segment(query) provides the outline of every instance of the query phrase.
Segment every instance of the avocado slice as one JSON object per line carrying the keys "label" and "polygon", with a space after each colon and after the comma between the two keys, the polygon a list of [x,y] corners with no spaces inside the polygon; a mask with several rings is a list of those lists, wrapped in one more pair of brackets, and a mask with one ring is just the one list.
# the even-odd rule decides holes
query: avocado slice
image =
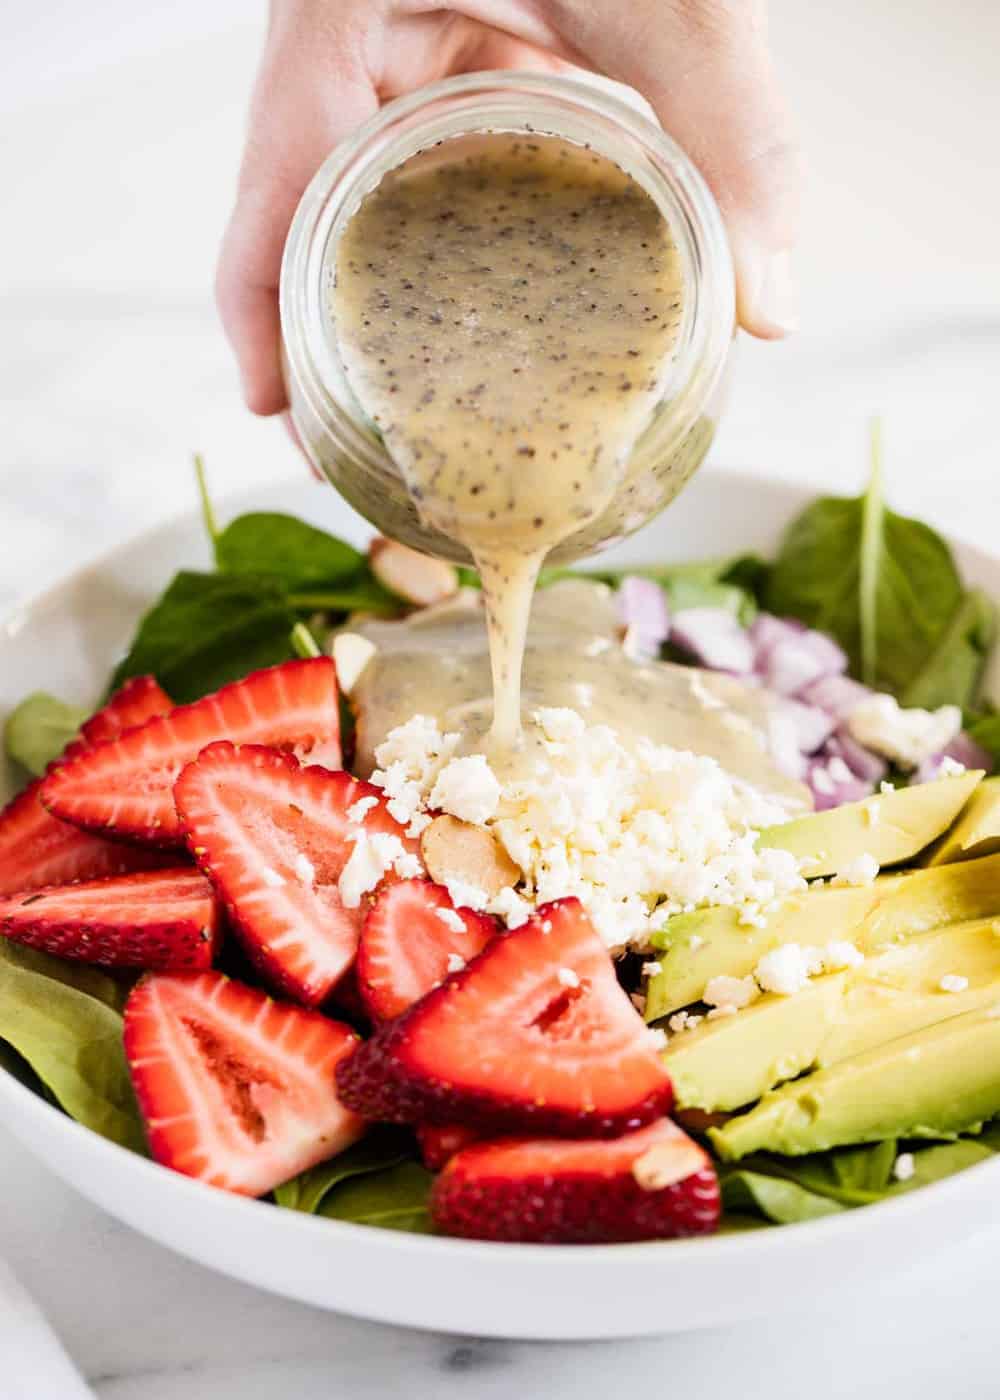
{"label": "avocado slice", "polygon": [[[825,1069],[902,1036],[978,1007],[1000,1005],[1000,919],[993,918],[940,929],[885,948],[858,968],[818,977],[792,997],[766,995],[731,1017],[710,1021],[672,1037],[662,1055],[674,1085],[676,1103],[683,1109],[734,1110],[756,1101],[777,1085],[810,1070]],[[954,993],[941,991],[941,978],[958,972],[969,980],[965,991]]]}
{"label": "avocado slice", "polygon": [[991,777],[984,780],[976,789],[951,829],[926,853],[923,863],[932,866],[973,859],[1000,851],[1000,777]]}
{"label": "avocado slice", "polygon": [[933,780],[821,812],[816,812],[761,831],[757,847],[788,850],[803,862],[803,874],[809,878],[833,875],[861,855],[869,854],[883,867],[910,860],[948,829],[984,776],[983,770],[971,770],[960,775]]}
{"label": "avocado slice", "polygon": [[650,938],[662,970],[646,983],[646,1019],[652,1021],[701,999],[708,981],[721,974],[740,978],[751,973],[763,955],[783,943],[823,944],[834,939],[850,941],[869,953],[890,942],[946,925],[1000,914],[1000,854],[976,860],[883,876],[864,887],[817,887],[786,897],[759,928],[740,923],[739,911],[730,907],[714,907],[675,916]]}
{"label": "avocado slice", "polygon": [[956,1015],[938,1024],[901,1037],[771,1092],[753,1109],[708,1132],[722,1159],[735,1160],[759,1150],[798,1155],[887,1138],[952,1138],[962,1133],[978,1131],[983,1122],[1000,1113],[1000,1007],[1000,1003]]}

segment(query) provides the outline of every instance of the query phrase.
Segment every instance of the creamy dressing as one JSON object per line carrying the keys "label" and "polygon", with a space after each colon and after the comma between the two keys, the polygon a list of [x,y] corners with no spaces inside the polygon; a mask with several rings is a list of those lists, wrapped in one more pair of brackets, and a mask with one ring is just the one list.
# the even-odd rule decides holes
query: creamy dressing
{"label": "creamy dressing", "polygon": [[[729,772],[794,811],[812,806],[804,787],[779,773],[767,749],[768,715],[776,702],[768,693],[723,675],[661,662],[637,662],[626,655],[618,642],[621,630],[611,590],[606,585],[584,580],[563,580],[535,594],[524,660],[524,701],[527,714],[544,705],[576,710],[588,724],[604,724],[614,729],[628,748],[640,738],[713,757]],[[351,625],[375,643],[376,650],[351,695],[357,717],[356,771],[367,776],[375,766],[374,753],[390,731],[419,713],[435,717],[443,730],[462,734],[461,753],[481,751],[491,720],[491,678],[482,600],[469,590],[450,603],[420,612],[401,622],[370,621]],[[541,760],[536,731],[529,725],[520,746],[490,760],[504,782],[533,774]]]}
{"label": "creamy dressing", "polygon": [[[680,263],[666,220],[646,191],[604,156],[554,137],[497,133],[453,139],[413,157],[388,175],[362,203],[338,243],[331,306],[348,376],[361,405],[379,427],[423,521],[468,548],[484,581],[493,702],[478,672],[486,652],[463,680],[453,677],[465,699],[457,702],[441,690],[440,706],[473,705],[468,721],[495,762],[520,740],[522,659],[535,580],[547,553],[606,511],[627,482],[629,456],[661,393],[682,317],[683,287]],[[535,647],[528,685],[531,704],[560,704],[554,693],[568,689],[608,694],[607,713],[615,709],[616,676],[581,653],[579,673],[567,678],[561,639],[550,637],[558,655],[546,666]],[[648,730],[656,722],[636,709],[627,722]],[[451,675],[446,656],[429,664]],[[482,703],[493,720],[483,726]]]}

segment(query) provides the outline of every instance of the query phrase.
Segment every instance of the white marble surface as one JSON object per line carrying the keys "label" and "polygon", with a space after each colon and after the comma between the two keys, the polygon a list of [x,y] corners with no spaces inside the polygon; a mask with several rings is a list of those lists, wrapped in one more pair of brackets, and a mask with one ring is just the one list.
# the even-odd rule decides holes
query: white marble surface
{"label": "white marble surface", "polygon": [[[212,258],[232,189],[246,90],[263,17],[261,0],[174,0],[170,6],[138,6],[126,0],[45,0],[8,15],[0,64],[0,169],[7,198],[0,230],[0,610],[140,527],[190,505],[189,451],[203,450],[219,493],[302,471],[279,426],[245,415],[211,303]],[[995,180],[1000,9],[993,0],[842,0],[836,7],[775,0],[775,48],[798,107],[811,167],[800,262],[804,286],[804,333],[785,347],[742,346],[739,382],[716,456],[727,464],[759,466],[830,489],[854,489],[864,473],[864,422],[876,411],[885,417],[892,497],[898,505],[994,549],[999,497],[995,401],[1000,377],[1000,188]],[[583,1347],[454,1342],[335,1318],[261,1295],[181,1261],[94,1211],[28,1158],[0,1129],[0,1247],[32,1290],[101,1396],[121,1400],[390,1396],[595,1398],[626,1382],[644,1392],[881,1397],[888,1386],[918,1400],[952,1389],[970,1397],[996,1395],[993,1349],[1000,1238],[994,1231],[860,1295],[741,1328],[649,1342]]]}

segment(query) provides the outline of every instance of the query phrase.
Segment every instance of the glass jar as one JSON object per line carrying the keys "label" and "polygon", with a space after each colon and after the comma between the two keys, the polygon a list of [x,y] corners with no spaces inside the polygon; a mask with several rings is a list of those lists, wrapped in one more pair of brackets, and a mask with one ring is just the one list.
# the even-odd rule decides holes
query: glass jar
{"label": "glass jar", "polygon": [[351,389],[338,348],[336,326],[329,308],[336,242],[365,195],[375,188],[385,174],[421,150],[450,137],[496,131],[550,134],[597,150],[633,177],[655,201],[668,223],[681,258],[685,291],[680,330],[661,398],[636,445],[612,506],[553,550],[550,563],[574,560],[639,528],[671,500],[702,461],[714,435],[735,319],[733,270],[721,215],[699,172],[677,145],[637,108],[594,81],[518,72],[485,72],[449,79],[390,103],[333,151],[308,187],[296,212],[285,249],[280,296],[286,379],[293,422],[310,460],[356,509],[386,535],[425,552],[457,562],[469,562],[464,548],[421,520],[400,473]]}

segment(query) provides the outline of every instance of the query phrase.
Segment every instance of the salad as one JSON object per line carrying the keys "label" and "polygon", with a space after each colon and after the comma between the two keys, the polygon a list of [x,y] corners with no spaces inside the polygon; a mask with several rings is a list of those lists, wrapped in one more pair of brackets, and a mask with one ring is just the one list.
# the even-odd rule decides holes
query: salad
{"label": "salad", "polygon": [[778,554],[618,572],[550,571],[541,589],[599,589],[614,618],[614,647],[640,667],[674,666],[753,698],[763,744],[799,805],[753,791],[709,757],[650,744],[626,751],[611,730],[564,708],[539,711],[531,720],[553,775],[542,792],[505,780],[428,716],[415,715],[368,742],[383,639],[395,628],[433,629],[450,608],[477,617],[476,577],[382,540],[366,554],[290,516],[252,513],[220,528],[198,470],[215,569],[180,573],[140,624],[96,714],[35,693],[6,720],[6,750],[27,774],[24,789],[0,814],[0,1065],[71,1117],[117,1143],[212,1185],[327,1218],[500,1241],[621,1242],[793,1223],[893,1197],[1000,1151],[1000,779],[988,776],[1000,751],[1000,722],[983,693],[995,622],[992,600],[965,585],[944,540],[884,505],[877,473],[861,499],[818,499],[789,526]]}

